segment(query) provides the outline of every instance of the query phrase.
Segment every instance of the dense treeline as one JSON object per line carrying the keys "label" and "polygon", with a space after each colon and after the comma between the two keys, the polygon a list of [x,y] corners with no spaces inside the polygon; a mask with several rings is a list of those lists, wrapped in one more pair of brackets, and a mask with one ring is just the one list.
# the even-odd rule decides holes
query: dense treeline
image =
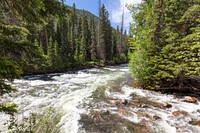
{"label": "dense treeline", "polygon": [[[89,14],[85,11],[76,10],[75,3],[72,8],[67,7],[63,4],[64,11],[61,15],[59,14],[55,15],[50,14],[47,19],[45,25],[36,33],[30,35],[33,44],[39,48],[38,54],[43,56],[45,58],[32,62],[24,63],[28,65],[27,67],[23,67],[23,71],[28,72],[31,70],[29,69],[42,71],[47,70],[57,70],[76,67],[89,64],[112,64],[126,62],[126,51],[120,54],[119,51],[119,36],[123,33],[112,28],[108,18],[108,13],[103,4],[100,11],[99,24],[96,16]],[[127,44],[125,44],[127,36],[123,35],[124,38],[122,43],[123,47],[127,49]],[[98,32],[98,26],[101,28],[100,32]],[[40,65],[43,64],[43,67]],[[30,59],[33,60],[33,58]]]}
{"label": "dense treeline", "polygon": [[[64,70],[69,69],[67,68],[81,67],[88,64],[101,64],[99,65],[112,64],[126,62],[127,48],[127,34],[120,32],[119,27],[117,30],[111,27],[109,19],[108,20],[109,15],[104,5],[100,6],[99,18],[86,11],[77,10],[74,3],[73,7],[69,7],[64,4],[64,0],[33,0],[29,1],[25,0],[0,0],[0,95],[14,91],[9,85],[5,84],[5,81],[14,79],[19,77],[21,73],[25,74],[29,73],[48,72]],[[15,112],[16,105],[0,103],[0,111],[11,112]],[[119,45],[123,46],[123,52],[119,54],[120,49]],[[119,39],[120,35],[124,39],[121,43]]]}
{"label": "dense treeline", "polygon": [[130,8],[132,12],[134,21],[132,25],[131,30],[133,37],[129,40],[131,44],[130,53],[130,68],[132,72],[134,77],[138,79],[139,83],[145,88],[160,89],[172,89],[188,91],[198,91],[200,88],[199,82],[200,82],[200,38],[200,4],[198,0],[145,0],[139,5],[135,5]]}

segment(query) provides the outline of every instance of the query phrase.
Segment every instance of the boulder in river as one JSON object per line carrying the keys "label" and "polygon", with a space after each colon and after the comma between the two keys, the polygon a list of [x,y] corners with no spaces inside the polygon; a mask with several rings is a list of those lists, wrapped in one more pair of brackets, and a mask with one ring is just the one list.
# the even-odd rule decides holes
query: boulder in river
{"label": "boulder in river", "polygon": [[172,105],[168,103],[164,103],[162,107],[164,109],[173,107],[172,106]]}
{"label": "boulder in river", "polygon": [[189,96],[185,96],[184,99],[185,102],[196,103],[197,101],[197,99],[193,97]]}
{"label": "boulder in river", "polygon": [[127,105],[128,104],[128,100],[126,99],[125,98],[122,102],[122,104]]}
{"label": "boulder in river", "polygon": [[119,109],[119,113],[122,115],[127,116],[127,111],[124,109]]}
{"label": "boulder in river", "polygon": [[173,111],[172,113],[174,116],[185,115],[188,113],[184,111],[176,110],[178,111]]}
{"label": "boulder in river", "polygon": [[153,119],[157,120],[161,119],[161,117],[157,115],[153,115]]}
{"label": "boulder in river", "polygon": [[116,107],[120,106],[121,102],[120,103],[120,99],[115,99],[113,98],[108,100],[110,108],[111,107]]}
{"label": "boulder in river", "polygon": [[[91,117],[87,114],[83,114],[82,113],[81,118],[79,121],[82,126],[82,128],[87,132],[92,133],[96,132],[94,133],[124,133],[128,132],[135,133],[152,133],[151,130],[152,129],[148,126],[150,123],[144,119],[145,120],[139,123],[135,123],[127,119],[123,119],[125,118],[120,116],[121,115],[111,113],[108,111],[102,111],[100,112],[94,112],[90,115],[97,117],[95,116],[101,116],[101,117],[103,120],[94,121],[94,117]],[[126,109],[122,109],[120,110],[124,110]]]}
{"label": "boulder in river", "polygon": [[131,87],[136,88],[140,88],[140,84],[138,82],[134,81],[131,85]]}
{"label": "boulder in river", "polygon": [[193,120],[188,123],[196,126],[199,126],[200,128],[200,120]]}

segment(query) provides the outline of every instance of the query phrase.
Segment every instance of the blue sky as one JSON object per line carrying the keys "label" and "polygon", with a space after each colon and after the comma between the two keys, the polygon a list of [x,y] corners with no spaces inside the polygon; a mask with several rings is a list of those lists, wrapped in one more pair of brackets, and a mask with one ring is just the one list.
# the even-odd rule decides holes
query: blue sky
{"label": "blue sky", "polygon": [[[116,28],[117,25],[120,25],[121,21],[121,16],[124,9],[124,26],[127,31],[129,28],[129,23],[133,22],[132,21],[131,15],[129,11],[125,6],[127,4],[137,4],[141,2],[141,0],[101,0],[101,3],[104,4],[109,13],[109,18],[111,22],[112,26]],[[76,4],[76,8],[81,9],[87,10],[91,12],[96,15],[98,14],[98,0],[66,0],[66,4],[72,6],[74,2]]]}

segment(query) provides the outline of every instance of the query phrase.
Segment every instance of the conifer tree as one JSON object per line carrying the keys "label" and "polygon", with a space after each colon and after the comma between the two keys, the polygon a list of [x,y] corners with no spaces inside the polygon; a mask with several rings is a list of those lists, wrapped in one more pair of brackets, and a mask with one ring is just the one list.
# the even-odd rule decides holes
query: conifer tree
{"label": "conifer tree", "polygon": [[70,50],[70,59],[71,57],[70,61],[73,62],[74,55],[75,53],[76,43],[75,38],[77,37],[76,30],[77,26],[77,22],[76,7],[74,2],[72,9],[71,8],[70,19],[70,29],[69,27],[70,31],[69,35],[70,37],[69,36]]}
{"label": "conifer tree", "polygon": [[91,18],[90,22],[91,36],[91,47],[90,45],[91,51],[90,49],[91,56],[91,58],[94,62],[97,58],[96,47],[97,46],[96,42],[97,44],[96,39],[96,34],[95,25],[94,18],[95,17]]}
{"label": "conifer tree", "polygon": [[98,34],[97,38],[98,36],[97,41],[97,56],[99,60],[100,58],[100,46],[101,48],[100,41],[101,29],[100,24],[101,26],[100,22],[101,16],[101,0],[98,0]]}
{"label": "conifer tree", "polygon": [[80,52],[81,38],[82,35],[80,34],[78,34],[82,32],[82,26],[81,28],[82,24],[82,18],[78,18],[78,22],[76,32],[77,32],[76,36],[77,36],[75,40],[76,42],[76,46],[75,51],[74,58],[76,62],[76,63],[80,63],[80,58],[81,60],[80,55],[81,57]]}
{"label": "conifer tree", "polygon": [[48,54],[49,64],[52,69],[54,67],[58,64],[56,63],[57,57],[57,53],[56,44],[54,42],[52,37],[50,37],[49,40],[48,45],[49,43],[48,50]]}
{"label": "conifer tree", "polygon": [[82,24],[81,28],[82,26],[81,37],[80,52],[81,57],[81,61],[84,62],[85,62],[86,58],[87,46],[87,42],[88,28],[87,17],[84,13],[82,19]]}
{"label": "conifer tree", "polygon": [[118,41],[117,35],[117,31],[116,30],[112,30],[112,50],[111,51],[112,59],[117,57],[118,56],[117,51],[117,39]]}
{"label": "conifer tree", "polygon": [[119,26],[117,24],[116,35],[117,41],[116,39],[117,47],[117,57],[121,56],[120,55],[120,46],[121,48],[120,43],[120,33]]}
{"label": "conifer tree", "polygon": [[100,26],[99,41],[98,48],[99,52],[97,52],[101,55],[99,55],[101,60],[102,60],[103,65],[106,61],[106,31],[105,29],[107,26],[106,27],[107,23],[106,25],[107,19],[107,12],[105,8],[104,3],[101,8],[100,17]]}

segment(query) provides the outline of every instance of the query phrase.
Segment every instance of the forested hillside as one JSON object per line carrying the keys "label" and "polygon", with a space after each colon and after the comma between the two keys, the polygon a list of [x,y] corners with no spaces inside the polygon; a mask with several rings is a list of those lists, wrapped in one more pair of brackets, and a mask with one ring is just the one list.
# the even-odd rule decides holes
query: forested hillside
{"label": "forested hillside", "polygon": [[[108,18],[109,16],[107,11],[104,5],[101,7],[100,18],[97,17],[86,11],[77,10],[75,6],[71,7],[68,6],[63,3],[56,0],[52,0],[43,2],[33,1],[29,2],[17,1],[17,5],[13,4],[9,1],[1,1],[1,17],[2,29],[1,36],[10,43],[12,42],[14,46],[9,46],[9,48],[3,47],[2,51],[6,51],[6,54],[2,53],[1,54],[15,62],[22,72],[27,73],[41,71],[48,71],[64,69],[88,64],[101,64],[126,62],[126,55],[127,51],[126,48],[127,42],[126,35],[123,35],[123,53],[121,53],[122,60],[119,54],[119,39],[121,35],[119,28],[116,30],[112,28]],[[20,50],[19,46],[14,45],[16,43],[26,43],[26,49],[24,44],[22,44],[24,50]],[[12,57],[7,55],[12,51]],[[97,31],[100,26],[101,32]],[[26,6],[22,7],[21,3]],[[4,43],[7,47],[6,42],[5,41]]]}
{"label": "forested hillside", "polygon": [[200,4],[198,0],[154,0],[145,0],[139,5],[135,5],[130,8],[132,12],[133,16],[134,23],[132,24],[131,31],[134,37],[130,38],[131,48],[129,53],[130,55],[130,68],[133,74],[133,75],[144,88],[153,89],[171,90],[199,93],[200,85],[200,27]]}

